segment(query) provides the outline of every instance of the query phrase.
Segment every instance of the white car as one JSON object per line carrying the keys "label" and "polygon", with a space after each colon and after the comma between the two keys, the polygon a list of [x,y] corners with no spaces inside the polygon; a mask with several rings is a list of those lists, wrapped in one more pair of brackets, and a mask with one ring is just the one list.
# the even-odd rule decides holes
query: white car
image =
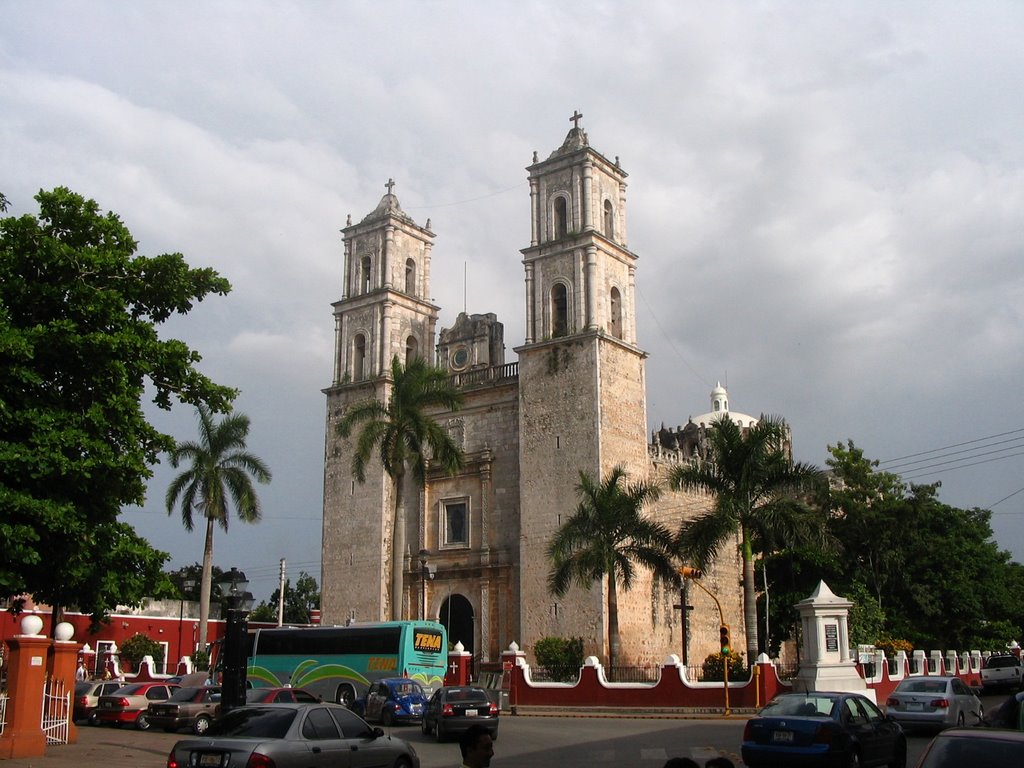
{"label": "white car", "polygon": [[1022,677],[1023,669],[1019,658],[1011,654],[992,655],[985,661],[981,671],[982,686],[986,691],[1001,688],[1019,689],[1024,687]]}
{"label": "white car", "polygon": [[924,676],[903,679],[886,700],[887,713],[907,730],[916,727],[940,728],[971,726],[978,724],[983,715],[983,705],[972,689],[956,676]]}

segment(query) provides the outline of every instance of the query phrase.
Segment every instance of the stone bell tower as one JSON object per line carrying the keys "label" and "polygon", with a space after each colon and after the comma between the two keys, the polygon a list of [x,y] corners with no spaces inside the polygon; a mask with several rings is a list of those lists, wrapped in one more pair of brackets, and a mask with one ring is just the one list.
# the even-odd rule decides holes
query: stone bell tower
{"label": "stone bell tower", "polygon": [[[598,647],[586,650],[607,657],[606,585],[595,585],[588,591],[575,588],[563,598],[553,598],[546,589],[550,563],[546,550],[549,540],[578,504],[576,490],[581,469],[598,482],[616,465],[623,465],[632,481],[645,477],[647,470],[644,352],[637,346],[635,315],[635,273],[637,256],[627,248],[625,173],[620,166],[591,147],[577,111],[563,144],[542,161],[536,156],[529,168],[532,242],[522,250],[526,293],[526,343],[519,348],[521,505],[521,644],[530,645],[547,635],[596,637]],[[620,623],[629,625],[628,608]]]}
{"label": "stone bell tower", "polygon": [[[342,233],[344,244],[343,297],[334,304],[335,338],[333,384],[324,391],[327,396],[322,559],[322,584],[333,585],[322,596],[323,623],[342,623],[351,617],[362,621],[401,618],[410,522],[394,531],[392,484],[376,458],[369,466],[365,483],[358,482],[351,472],[351,445],[337,436],[335,425],[347,406],[373,398],[386,403],[392,386],[391,361],[396,355],[403,364],[418,356],[433,357],[438,308],[429,301],[431,254],[434,237],[429,224],[419,226],[403,211],[394,192],[392,180],[376,208],[355,225],[350,218]],[[413,506],[418,495],[407,490],[405,498]]]}

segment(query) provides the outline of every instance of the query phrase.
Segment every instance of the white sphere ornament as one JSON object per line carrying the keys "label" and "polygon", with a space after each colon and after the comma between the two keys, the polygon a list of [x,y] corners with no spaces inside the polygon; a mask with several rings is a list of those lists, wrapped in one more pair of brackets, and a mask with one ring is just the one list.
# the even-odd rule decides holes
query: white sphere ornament
{"label": "white sphere ornament", "polygon": [[38,636],[43,626],[43,621],[39,616],[32,614],[23,618],[21,622],[22,635]]}
{"label": "white sphere ornament", "polygon": [[55,639],[58,641],[70,641],[74,635],[74,626],[68,622],[59,622],[55,629]]}

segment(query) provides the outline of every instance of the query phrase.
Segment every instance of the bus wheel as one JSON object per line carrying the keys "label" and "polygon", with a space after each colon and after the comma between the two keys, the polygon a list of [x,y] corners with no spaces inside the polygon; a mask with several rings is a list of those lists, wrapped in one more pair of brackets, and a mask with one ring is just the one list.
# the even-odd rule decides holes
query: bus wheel
{"label": "bus wheel", "polygon": [[355,700],[355,694],[354,689],[349,684],[339,685],[336,691],[335,702],[351,708]]}

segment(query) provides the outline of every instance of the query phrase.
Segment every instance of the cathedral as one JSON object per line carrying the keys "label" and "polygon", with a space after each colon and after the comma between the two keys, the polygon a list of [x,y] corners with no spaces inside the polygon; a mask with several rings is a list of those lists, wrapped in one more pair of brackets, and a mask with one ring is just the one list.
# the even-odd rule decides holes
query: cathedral
{"label": "cathedral", "polygon": [[[711,392],[712,410],[676,429],[661,429],[648,436],[645,379],[646,357],[636,333],[636,274],[639,256],[628,248],[625,169],[591,147],[577,115],[563,143],[542,161],[536,153],[528,167],[530,243],[521,249],[526,333],[508,356],[502,324],[494,314],[459,314],[452,327],[437,329],[438,309],[429,299],[434,236],[429,219],[420,226],[402,210],[391,183],[374,211],[343,229],[343,296],[334,304],[335,340],[333,383],[324,390],[327,398],[322,559],[322,619],[325,624],[424,617],[445,623],[451,643],[461,642],[477,663],[496,661],[513,640],[531,656],[534,644],[543,637],[582,637],[587,655],[608,656],[606,585],[598,582],[557,598],[548,593],[548,544],[553,534],[576,507],[580,470],[599,480],[618,464],[634,479],[660,479],[674,462],[701,460],[706,427],[716,418],[733,418],[745,427],[757,420],[729,410],[726,390],[719,385]],[[338,437],[335,426],[348,406],[373,397],[386,403],[392,383],[390,365],[395,356],[404,361],[430,355],[465,395],[462,409],[434,416],[464,450],[465,466],[456,476],[431,471],[422,490],[409,479],[403,491],[405,518],[395,517],[392,482],[375,459],[361,484],[351,472],[352,440]],[[666,588],[641,570],[632,590],[618,592],[622,664],[660,664],[669,652],[689,656],[692,664],[717,651],[719,613],[703,590]],[[724,549],[702,583],[718,596],[735,638],[742,636],[741,569],[737,548]],[[645,512],[675,531],[682,520],[709,509],[709,497],[668,491]]]}

